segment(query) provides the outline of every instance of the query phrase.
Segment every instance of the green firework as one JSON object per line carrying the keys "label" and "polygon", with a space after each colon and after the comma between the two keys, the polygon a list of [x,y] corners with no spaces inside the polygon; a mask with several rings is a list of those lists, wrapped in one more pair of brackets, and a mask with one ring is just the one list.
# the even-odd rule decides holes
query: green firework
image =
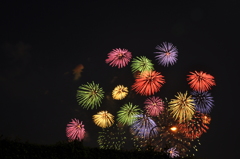
{"label": "green firework", "polygon": [[119,124],[115,124],[114,126],[106,128],[103,128],[101,132],[99,132],[98,140],[97,140],[100,149],[110,149],[121,150],[124,146],[126,139],[125,132],[123,128],[124,127]]}
{"label": "green firework", "polygon": [[131,103],[127,103],[129,104],[125,104],[119,109],[121,110],[117,112],[117,121],[123,125],[131,125],[137,118],[136,116],[142,112],[142,110],[137,106],[139,105],[134,105]]}
{"label": "green firework", "polygon": [[154,70],[153,64],[150,59],[149,59],[144,56],[140,56],[140,57],[133,58],[131,66],[133,74],[134,73],[137,71],[141,71],[139,72],[146,71]]}
{"label": "green firework", "polygon": [[77,90],[77,94],[76,97],[79,105],[80,105],[84,108],[89,109],[89,108],[93,109],[95,107],[99,107],[104,96],[104,91],[99,86],[99,84],[95,84],[94,82],[90,83],[84,84],[80,86],[79,85],[79,90]]}

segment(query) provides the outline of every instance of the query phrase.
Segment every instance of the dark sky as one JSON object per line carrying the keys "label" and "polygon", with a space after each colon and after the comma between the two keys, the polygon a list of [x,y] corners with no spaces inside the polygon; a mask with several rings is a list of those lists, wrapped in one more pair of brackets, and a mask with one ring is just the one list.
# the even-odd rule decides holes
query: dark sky
{"label": "dark sky", "polygon": [[[161,72],[166,78],[166,83],[159,94],[170,99],[178,92],[184,92],[189,89],[186,81],[186,77],[189,71],[202,70],[214,76],[217,84],[211,91],[215,105],[211,113],[212,120],[207,133],[202,136],[200,140],[202,144],[196,154],[200,157],[212,158],[234,158],[239,155],[238,147],[239,143],[238,114],[238,86],[237,82],[239,72],[237,63],[238,41],[239,37],[238,30],[239,9],[237,5],[237,1],[200,3],[195,1],[184,1],[179,2],[169,1],[141,3],[134,1],[129,2],[121,1],[112,2],[88,1],[74,2],[53,2],[43,1],[26,3],[10,1],[0,1],[1,24],[0,41],[1,46],[0,63],[0,88],[1,92],[0,109],[0,134],[14,139],[18,137],[25,141],[42,144],[50,144],[66,140],[65,129],[67,123],[73,118],[77,118],[84,122],[87,133],[85,144],[89,146],[97,146],[97,132],[102,130],[91,121],[92,115],[103,109],[107,109],[114,114],[117,106],[129,101],[140,105],[145,98],[138,95],[134,95],[119,102],[108,100],[112,89],[118,84],[125,83],[129,88],[134,80],[131,74],[130,65],[122,69],[113,68],[104,63],[108,52],[115,48],[125,48],[132,52],[133,57],[138,56],[145,56],[152,60],[155,65],[155,69]],[[98,83],[102,86],[106,94],[101,107],[94,110],[84,110],[78,105],[75,97],[78,86],[92,81]],[[155,47],[165,41],[171,42],[178,48],[179,54],[177,63],[173,66],[166,68],[158,65],[154,58]],[[79,63],[84,65],[82,76],[78,81],[74,81],[72,71]]]}

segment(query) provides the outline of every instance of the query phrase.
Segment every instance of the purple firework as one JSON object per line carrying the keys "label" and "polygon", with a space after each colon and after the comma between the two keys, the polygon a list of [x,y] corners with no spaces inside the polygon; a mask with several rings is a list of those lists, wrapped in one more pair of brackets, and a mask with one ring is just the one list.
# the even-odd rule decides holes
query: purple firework
{"label": "purple firework", "polygon": [[179,157],[179,152],[175,150],[177,148],[173,147],[169,149],[168,148],[167,153],[168,153],[170,158]]}
{"label": "purple firework", "polygon": [[107,62],[105,63],[110,63],[109,65],[113,67],[117,66],[119,68],[125,67],[129,62],[131,60],[132,56],[131,51],[130,53],[127,49],[123,49],[117,48],[115,49],[114,49],[109,53],[108,54],[108,59],[104,60]]}
{"label": "purple firework", "polygon": [[137,120],[131,125],[130,129],[133,135],[136,136],[137,136],[144,139],[148,139],[157,135],[158,133],[158,129],[156,124],[151,118],[144,114],[139,114],[141,115],[137,115]]}
{"label": "purple firework", "polygon": [[163,112],[164,108],[164,104],[161,98],[153,96],[154,97],[150,97],[144,102],[145,106],[145,109],[148,115],[149,114],[151,116],[157,116],[161,114]]}
{"label": "purple firework", "polygon": [[191,93],[192,97],[194,100],[196,111],[198,111],[205,114],[209,114],[211,110],[214,105],[213,103],[214,101],[212,95],[211,97],[211,93],[205,92],[192,91]]}
{"label": "purple firework", "polygon": [[154,57],[158,60],[158,63],[164,66],[167,66],[167,68],[169,64],[172,65],[177,61],[178,51],[176,47],[171,43],[163,42],[164,43],[160,46],[156,46],[156,49],[160,51],[161,52],[154,52],[154,53],[159,54]]}
{"label": "purple firework", "polygon": [[66,136],[68,137],[69,141],[79,140],[80,141],[84,138],[85,132],[84,125],[82,124],[82,120],[80,123],[79,120],[74,118],[71,122],[67,124],[66,131]]}

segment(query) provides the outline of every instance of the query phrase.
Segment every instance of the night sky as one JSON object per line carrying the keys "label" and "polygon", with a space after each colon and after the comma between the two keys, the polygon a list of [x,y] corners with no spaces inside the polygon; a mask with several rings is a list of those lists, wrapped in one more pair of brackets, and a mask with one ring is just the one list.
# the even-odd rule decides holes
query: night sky
{"label": "night sky", "polygon": [[[145,56],[153,61],[155,69],[165,75],[166,83],[157,95],[173,99],[177,92],[190,91],[186,78],[190,71],[201,70],[214,76],[217,84],[210,92],[214,100],[214,106],[210,114],[212,119],[208,132],[202,135],[200,139],[202,145],[198,147],[200,151],[195,154],[200,157],[211,158],[235,158],[239,153],[239,139],[238,116],[239,106],[237,102],[239,73],[238,60],[238,29],[239,9],[237,5],[237,1],[200,3],[195,1],[164,1],[141,3],[135,0],[130,2],[124,1],[108,2],[88,0],[76,2],[43,1],[24,3],[17,1],[0,1],[0,15],[1,23],[0,43],[1,47],[0,60],[0,89],[1,93],[0,108],[0,134],[13,139],[18,138],[25,142],[44,144],[53,144],[57,142],[67,140],[65,132],[66,125],[73,117],[83,121],[86,131],[85,146],[97,147],[98,131],[102,130],[92,122],[92,116],[101,110],[109,110],[114,116],[120,106],[129,101],[141,106],[146,97],[137,95],[132,90],[126,100],[116,101],[111,99],[111,92],[116,85],[123,84],[130,88],[134,81],[131,71],[130,64],[121,69],[110,66],[104,62],[109,52],[115,48],[125,48],[132,52],[133,57]],[[80,85],[92,81],[99,83],[106,93],[100,108],[91,110],[81,109],[76,100],[76,91]],[[168,67],[159,66],[154,57],[155,47],[165,41],[173,43],[179,51],[178,61],[175,65]],[[74,80],[73,69],[81,63],[84,67],[80,80]]]}

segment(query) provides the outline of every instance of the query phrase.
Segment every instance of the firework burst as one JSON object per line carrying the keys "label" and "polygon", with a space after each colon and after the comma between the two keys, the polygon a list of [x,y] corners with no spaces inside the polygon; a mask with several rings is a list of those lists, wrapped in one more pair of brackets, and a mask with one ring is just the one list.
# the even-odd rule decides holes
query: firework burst
{"label": "firework burst", "polygon": [[134,105],[131,103],[127,103],[129,104],[124,104],[117,113],[117,121],[123,125],[131,125],[137,118],[136,116],[141,113],[141,110],[138,105]]}
{"label": "firework burst", "polygon": [[133,74],[134,73],[138,71],[143,72],[143,71],[147,71],[154,70],[153,64],[150,59],[149,59],[144,56],[140,56],[140,57],[133,58],[131,66]]}
{"label": "firework burst", "polygon": [[161,98],[153,96],[154,97],[150,97],[146,99],[144,103],[145,105],[145,109],[148,115],[149,114],[151,116],[157,116],[161,114],[163,112],[164,108],[164,104]]}
{"label": "firework burst", "polygon": [[[144,114],[139,114],[141,115],[137,115],[137,119],[131,126],[130,130],[132,133],[132,135],[145,139],[147,139],[152,138],[158,134],[158,129],[156,124],[151,118]],[[150,130],[151,132],[151,137],[150,134]]]}
{"label": "firework burst", "polygon": [[196,111],[198,111],[205,114],[209,114],[210,113],[213,106],[214,106],[213,101],[214,103],[213,96],[212,98],[211,93],[206,92],[202,92],[192,91],[191,93],[192,97],[194,100]]}
{"label": "firework burst", "polygon": [[153,52],[157,54],[159,54],[155,56],[156,60],[158,60],[158,63],[164,66],[172,65],[177,62],[178,51],[176,47],[171,43],[163,42],[164,43],[160,46],[156,46],[156,49],[160,51],[161,52]]}
{"label": "firework burst", "polygon": [[111,127],[102,129],[102,130],[103,131],[99,132],[98,141],[97,139],[100,149],[111,149],[120,150],[122,149],[124,145],[126,140],[125,131],[124,131],[122,126],[119,126],[119,124],[116,124],[112,126]]}
{"label": "firework burst", "polygon": [[170,113],[175,119],[179,121],[179,123],[190,121],[194,113],[195,109],[194,104],[195,106],[194,101],[191,97],[191,95],[189,96],[187,96],[187,91],[185,94],[179,93],[175,97],[178,99],[172,99],[169,103],[170,110],[169,108]]}
{"label": "firework burst", "polygon": [[174,147],[173,147],[169,149],[168,148],[167,153],[168,153],[170,158],[179,157],[179,152],[175,150],[177,149]]}
{"label": "firework burst", "polygon": [[107,62],[105,63],[110,63],[109,65],[113,67],[116,67],[121,68],[126,66],[130,61],[132,57],[131,51],[130,53],[127,49],[123,49],[117,48],[115,49],[114,49],[109,53],[108,54],[108,59],[104,60]]}
{"label": "firework burst", "polygon": [[99,107],[104,96],[104,91],[99,86],[99,84],[95,84],[94,82],[90,83],[84,84],[80,86],[79,85],[79,90],[77,90],[77,94],[76,97],[79,104],[80,105],[84,108],[89,109],[89,108],[93,109],[95,107]]}
{"label": "firework burst", "polygon": [[202,122],[205,124],[210,124],[211,120],[211,117],[209,115],[205,114],[205,115],[200,117],[202,117]]}
{"label": "firework burst", "polygon": [[169,107],[167,106],[164,111],[160,115],[153,119],[157,125],[158,131],[158,135],[153,138],[148,140],[153,148],[154,151],[161,152],[166,152],[166,149],[173,147],[177,148],[176,149],[182,157],[185,157],[194,156],[192,149],[193,150],[197,151],[197,146],[196,142],[198,142],[198,144],[200,144],[199,140],[193,141],[190,139],[185,137],[183,133],[179,130],[179,124],[169,113]]}
{"label": "firework burst", "polygon": [[195,113],[190,121],[189,121],[185,123],[179,124],[179,131],[181,131],[184,135],[186,137],[192,140],[193,140],[197,138],[201,138],[199,137],[204,133],[206,133],[209,128],[205,123],[204,119],[205,115],[203,113],[195,112]]}
{"label": "firework burst", "polygon": [[114,116],[106,111],[101,111],[99,112],[95,115],[93,115],[93,120],[96,125],[100,127],[104,128],[112,126],[112,125],[114,122],[113,117],[114,119]]}
{"label": "firework burst", "polygon": [[145,71],[136,77],[135,82],[132,86],[132,90],[135,90],[137,94],[138,93],[146,96],[152,95],[157,92],[161,90],[160,89],[165,82],[164,76],[160,73],[155,71]]}
{"label": "firework burst", "polygon": [[123,86],[124,85],[120,85],[116,86],[112,92],[113,99],[120,100],[121,100],[126,97],[126,96],[128,93],[128,88]]}
{"label": "firework burst", "polygon": [[212,75],[205,73],[202,71],[199,72],[195,71],[196,72],[191,72],[190,71],[191,75],[186,75],[188,76],[187,81],[189,81],[189,83],[188,83],[193,90],[196,91],[201,92],[205,92],[211,89],[211,86],[215,86],[216,84],[214,80],[214,77]]}
{"label": "firework burst", "polygon": [[76,140],[80,141],[83,140],[85,133],[85,129],[83,123],[82,125],[82,120],[81,122],[77,119],[70,119],[72,120],[71,122],[67,124],[66,131],[66,135],[69,141],[73,141]]}

